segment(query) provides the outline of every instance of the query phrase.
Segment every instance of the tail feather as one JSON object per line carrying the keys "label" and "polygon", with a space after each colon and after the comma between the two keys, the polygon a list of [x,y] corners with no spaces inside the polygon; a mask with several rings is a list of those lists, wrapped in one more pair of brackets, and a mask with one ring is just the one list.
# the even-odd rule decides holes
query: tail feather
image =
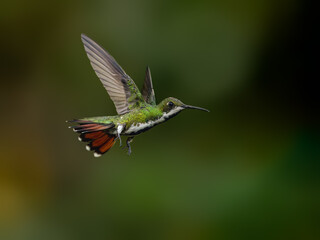
{"label": "tail feather", "polygon": [[104,144],[99,147],[99,151],[100,153],[104,153],[106,152],[114,145],[115,141],[114,142],[115,138],[111,138],[104,143]]}
{"label": "tail feather", "polygon": [[96,147],[98,147],[105,143],[109,138],[110,137],[106,134],[101,137],[92,141],[90,144],[90,146],[91,148]]}
{"label": "tail feather", "polygon": [[105,134],[104,136],[100,137],[100,138],[93,141],[89,144],[88,143],[89,148],[95,152],[95,156],[100,155],[100,156],[105,153],[113,146],[115,142],[115,138],[117,138],[113,135],[111,135]]}
{"label": "tail feather", "polygon": [[109,129],[115,126],[113,123],[106,124],[102,123],[97,123],[90,122],[86,123],[80,123],[81,125],[72,126],[68,128],[73,128],[74,131],[77,132],[81,133],[90,132],[98,131],[103,130]]}
{"label": "tail feather", "polygon": [[96,139],[101,137],[105,134],[104,133],[103,131],[96,131],[98,132],[94,132],[84,133],[80,134],[79,139],[81,139],[81,141],[86,142],[92,141],[92,139]]}
{"label": "tail feather", "polygon": [[92,121],[75,120],[71,121],[76,123],[81,124],[76,126],[72,126],[69,128],[73,128],[74,131],[80,133],[79,140],[85,142],[89,142],[86,147],[88,151],[94,151],[94,155],[95,157],[99,157],[103,154],[107,152],[114,144],[116,139],[115,135],[109,133],[108,130],[109,130],[115,126],[113,123],[108,124],[91,122]]}

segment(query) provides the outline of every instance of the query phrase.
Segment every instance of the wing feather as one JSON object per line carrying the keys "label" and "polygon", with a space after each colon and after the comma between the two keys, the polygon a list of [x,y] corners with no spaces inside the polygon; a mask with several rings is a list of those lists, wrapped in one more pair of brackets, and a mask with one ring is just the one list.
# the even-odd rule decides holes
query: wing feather
{"label": "wing feather", "polygon": [[83,34],[82,33],[81,37],[85,50],[90,61],[92,67],[103,85],[107,91],[116,108],[118,115],[124,114],[136,107],[140,107],[145,104],[145,102],[140,92],[134,82],[124,71],[121,67],[111,55],[90,38]]}
{"label": "wing feather", "polygon": [[145,79],[144,84],[142,90],[142,94],[145,101],[146,102],[149,104],[154,105],[156,105],[155,93],[154,92],[152,81],[151,72],[149,67],[147,67],[146,70]]}

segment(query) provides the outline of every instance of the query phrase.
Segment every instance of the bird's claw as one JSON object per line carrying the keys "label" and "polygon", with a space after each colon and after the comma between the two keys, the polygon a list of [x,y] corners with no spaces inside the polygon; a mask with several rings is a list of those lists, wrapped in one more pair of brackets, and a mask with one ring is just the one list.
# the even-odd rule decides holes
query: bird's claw
{"label": "bird's claw", "polygon": [[119,139],[120,143],[120,148],[122,145],[122,143],[120,135],[124,128],[124,126],[123,125],[119,125],[117,128],[117,139]]}
{"label": "bird's claw", "polygon": [[127,155],[128,154],[130,157],[131,153],[131,146],[129,144],[128,149]]}
{"label": "bird's claw", "polygon": [[130,143],[133,141],[133,137],[129,137],[128,139],[127,137],[126,146],[128,149],[128,150],[127,154],[130,155],[131,155],[131,147]]}

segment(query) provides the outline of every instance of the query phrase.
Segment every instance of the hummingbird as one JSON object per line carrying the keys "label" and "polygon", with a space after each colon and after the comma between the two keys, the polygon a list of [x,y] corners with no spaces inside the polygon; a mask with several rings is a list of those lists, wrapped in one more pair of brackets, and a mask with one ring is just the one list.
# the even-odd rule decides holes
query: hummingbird
{"label": "hummingbird", "polygon": [[150,68],[146,67],[145,79],[141,93],[134,81],[125,72],[112,56],[97,43],[84,34],[81,34],[81,39],[84,45],[85,50],[91,65],[114,104],[118,115],[114,116],[105,116],[76,119],[66,122],[75,123],[70,127],[75,132],[79,133],[79,141],[87,142],[86,149],[93,152],[95,157],[100,157],[111,149],[118,139],[120,143],[120,148],[122,145],[121,136],[127,136],[125,147],[128,149],[128,154],[131,155],[131,146],[130,144],[135,136],[148,130],[155,126],[172,118],[185,109],[195,109],[209,112],[209,110],[202,108],[185,104],[178,99],[171,97],[165,99],[156,105],[155,93],[153,87]]}

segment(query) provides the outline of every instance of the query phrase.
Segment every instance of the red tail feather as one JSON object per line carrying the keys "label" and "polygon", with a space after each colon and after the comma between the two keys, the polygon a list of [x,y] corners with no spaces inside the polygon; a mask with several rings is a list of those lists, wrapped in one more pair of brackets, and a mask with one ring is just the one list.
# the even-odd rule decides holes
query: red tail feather
{"label": "red tail feather", "polygon": [[94,157],[98,157],[105,153],[113,146],[115,142],[116,136],[109,133],[108,130],[116,125],[112,124],[114,123],[108,124],[97,123],[86,121],[77,120],[74,122],[76,122],[82,125],[80,125],[71,127],[76,132],[80,133],[79,139],[80,141],[89,142],[87,146],[87,150],[92,151],[94,151]]}

